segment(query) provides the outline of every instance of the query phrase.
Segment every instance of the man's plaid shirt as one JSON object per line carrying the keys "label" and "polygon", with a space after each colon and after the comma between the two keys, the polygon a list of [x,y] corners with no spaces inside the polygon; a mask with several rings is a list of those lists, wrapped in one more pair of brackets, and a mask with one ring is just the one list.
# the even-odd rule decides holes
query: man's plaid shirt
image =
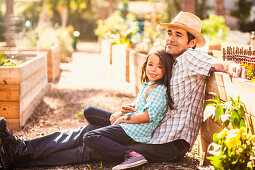
{"label": "man's plaid shirt", "polygon": [[172,99],[174,100],[175,110],[168,110],[167,114],[162,120],[159,125],[155,130],[153,135],[151,139],[148,143],[155,144],[161,144],[173,141],[179,139],[185,139],[192,147],[194,143],[198,134],[200,125],[202,121],[204,105],[205,95],[205,91],[206,79],[209,74],[210,69],[215,60],[214,58],[208,55],[193,49],[188,49],[188,50],[178,57],[177,56],[176,62],[173,68],[172,78],[170,82]]}

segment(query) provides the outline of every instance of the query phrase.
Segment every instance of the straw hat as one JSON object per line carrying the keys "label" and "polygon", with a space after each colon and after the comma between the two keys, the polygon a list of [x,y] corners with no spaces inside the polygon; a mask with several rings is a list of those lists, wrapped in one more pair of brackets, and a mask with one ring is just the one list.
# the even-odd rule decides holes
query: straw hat
{"label": "straw hat", "polygon": [[170,22],[172,23],[161,23],[160,25],[167,29],[168,29],[171,27],[176,27],[181,28],[185,30],[190,33],[198,39],[198,42],[197,47],[201,47],[205,45],[206,41],[204,37],[201,33],[202,23],[200,19],[200,18],[193,14],[188,12],[184,12],[182,11]]}

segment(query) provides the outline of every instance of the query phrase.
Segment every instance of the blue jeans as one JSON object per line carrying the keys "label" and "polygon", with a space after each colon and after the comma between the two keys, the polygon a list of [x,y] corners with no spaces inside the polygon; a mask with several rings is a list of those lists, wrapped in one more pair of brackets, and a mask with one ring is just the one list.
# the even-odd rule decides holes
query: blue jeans
{"label": "blue jeans", "polygon": [[[76,164],[81,164],[90,161],[98,160],[107,161],[119,161],[123,160],[123,154],[130,151],[135,151],[145,156],[148,161],[176,161],[183,157],[190,147],[186,141],[182,140],[177,140],[169,143],[156,145],[152,144],[135,143],[130,137],[124,135],[122,128],[120,129],[118,125],[110,126],[110,123],[109,119],[112,113],[92,106],[84,108],[84,116],[88,121],[90,125],[73,130],[68,130],[54,133],[31,140],[22,140],[19,155],[19,167],[48,166],[52,166]],[[118,148],[114,152],[108,148],[114,148],[116,143]],[[107,135],[99,138],[97,135],[101,136],[105,131]],[[109,134],[114,131],[114,136]],[[119,137],[118,137],[119,133],[124,136]],[[124,137],[122,140],[118,139]],[[93,137],[89,139],[92,135]]]}

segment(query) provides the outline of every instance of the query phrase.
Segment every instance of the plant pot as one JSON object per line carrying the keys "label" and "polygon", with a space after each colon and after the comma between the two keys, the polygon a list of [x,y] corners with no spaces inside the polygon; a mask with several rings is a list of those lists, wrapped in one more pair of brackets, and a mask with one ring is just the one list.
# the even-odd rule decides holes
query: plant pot
{"label": "plant pot", "polygon": [[29,117],[31,116],[35,107],[39,104],[48,88],[47,73],[47,58],[46,53],[22,52],[19,57],[26,61],[17,66],[13,67],[0,67],[0,108],[1,116],[5,117],[8,121],[8,128],[12,130],[19,130],[23,126],[24,126]]}

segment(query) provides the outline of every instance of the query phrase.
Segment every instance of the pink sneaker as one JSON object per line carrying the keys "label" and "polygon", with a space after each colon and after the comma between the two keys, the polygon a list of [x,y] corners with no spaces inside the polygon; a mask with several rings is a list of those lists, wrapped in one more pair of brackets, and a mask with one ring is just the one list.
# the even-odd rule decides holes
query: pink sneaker
{"label": "pink sneaker", "polygon": [[125,156],[124,161],[120,164],[112,168],[112,170],[120,170],[127,169],[139,166],[147,163],[148,162],[143,155],[139,154],[140,153],[137,153],[133,154],[127,154],[127,156]]}

